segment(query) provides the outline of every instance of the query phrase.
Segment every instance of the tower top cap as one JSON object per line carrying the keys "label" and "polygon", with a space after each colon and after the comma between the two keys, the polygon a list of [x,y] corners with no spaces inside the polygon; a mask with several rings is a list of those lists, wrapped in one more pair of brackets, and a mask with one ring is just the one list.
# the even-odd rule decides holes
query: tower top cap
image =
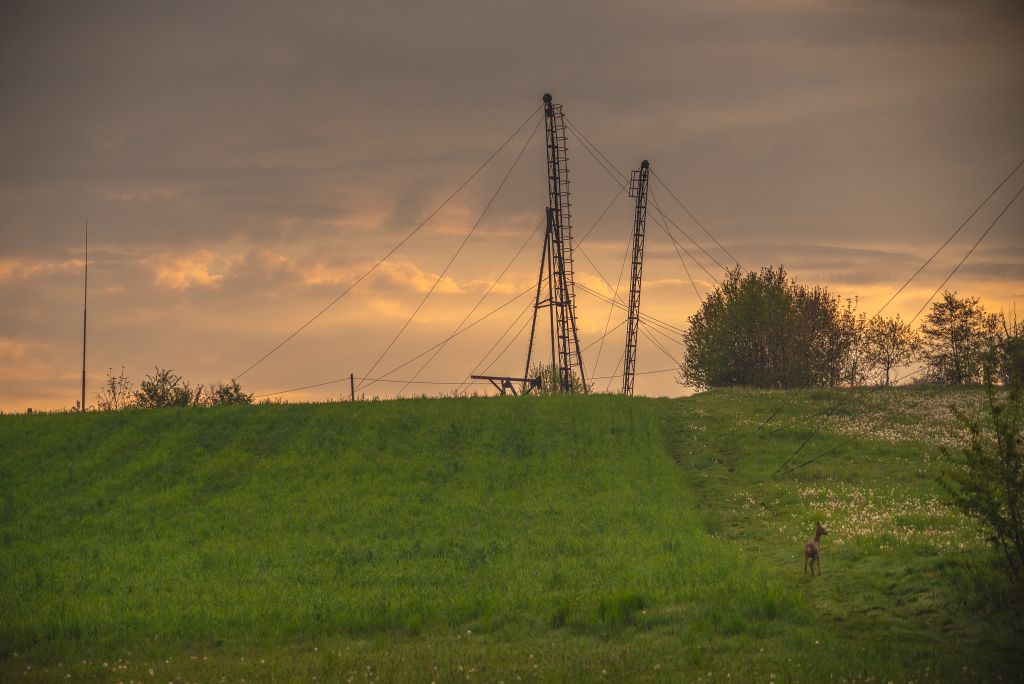
{"label": "tower top cap", "polygon": [[649,161],[645,159],[641,163],[641,168],[645,168],[645,169],[649,167]]}
{"label": "tower top cap", "polygon": [[549,93],[545,93],[542,98],[544,103],[551,103],[552,101],[552,95]]}

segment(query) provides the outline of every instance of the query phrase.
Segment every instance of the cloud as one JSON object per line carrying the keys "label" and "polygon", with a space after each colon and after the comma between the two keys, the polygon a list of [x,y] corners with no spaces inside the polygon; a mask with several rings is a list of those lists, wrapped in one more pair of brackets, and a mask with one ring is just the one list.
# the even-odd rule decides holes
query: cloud
{"label": "cloud", "polygon": [[408,260],[385,261],[379,268],[377,278],[390,285],[402,288],[410,288],[417,292],[426,293],[433,287],[436,294],[455,294],[463,292],[452,276],[444,276],[439,278],[439,274],[426,272]]}
{"label": "cloud", "polygon": [[0,337],[0,362],[18,361],[25,357],[31,345],[28,341],[9,338],[7,337]]}
{"label": "cloud", "polygon": [[213,287],[219,285],[224,277],[224,273],[210,272],[225,269],[228,265],[215,254],[207,249],[193,254],[185,256],[166,257],[154,260],[154,282],[157,287],[175,290],[182,290],[192,287]]}
{"label": "cloud", "polygon": [[84,267],[84,259],[46,260],[23,258],[2,258],[0,262],[0,282],[7,280],[25,280],[48,276],[58,273],[78,272],[82,274]]}
{"label": "cloud", "polygon": [[[1003,261],[987,261],[967,262],[959,271],[965,277],[972,281],[999,282],[1015,282],[1019,283],[1024,282],[1024,263],[1018,260],[1013,262]],[[1003,255],[1012,259],[1013,255]]]}
{"label": "cloud", "polygon": [[437,188],[440,182],[439,178],[435,176],[411,178],[403,189],[396,191],[390,211],[380,219],[378,225],[388,230],[399,232],[407,232],[422,222],[439,203]]}
{"label": "cloud", "polygon": [[[1012,3],[757,2],[746,0],[619,5],[578,2],[315,4],[295,8],[270,3],[213,5],[198,15],[175,6],[6,4],[0,10],[0,72],[5,98],[0,114],[0,323],[6,338],[53,344],[53,355],[29,350],[50,396],[74,388],[76,340],[81,330],[81,228],[89,219],[91,300],[97,365],[172,363],[194,376],[222,375],[267,351],[339,295],[458,187],[537,106],[544,90],[552,91],[572,121],[624,173],[648,157],[657,173],[746,266],[784,263],[801,281],[884,301],[1016,163],[1015,151],[1024,147],[1024,14]],[[290,384],[297,376],[371,361],[429,289],[511,165],[525,131],[380,268],[254,373],[253,382]],[[415,342],[449,333],[540,221],[547,201],[544,148],[535,140],[415,323],[394,353],[415,353]],[[1004,307],[1023,287],[1018,204],[949,284]],[[644,309],[678,323],[698,305],[672,244],[649,221]],[[623,194],[598,225],[578,261],[580,283],[607,293],[603,279],[617,277],[633,221],[631,201]],[[573,135],[569,137],[573,219],[578,240],[619,189]],[[436,362],[439,380],[459,370],[511,322],[497,316]],[[899,299],[922,302],[971,243],[965,232]],[[501,283],[494,298],[510,296],[535,282],[540,240],[536,238]],[[725,260],[656,182],[659,205],[724,264]],[[685,260],[703,293],[721,270],[683,242],[713,275]],[[581,299],[581,317],[603,323],[607,309]]]}
{"label": "cloud", "polygon": [[691,284],[688,280],[677,278],[662,278],[658,279],[646,280],[641,284],[644,289],[656,289],[680,287],[687,287]]}
{"label": "cloud", "polygon": [[[0,410],[24,410],[29,407],[40,409],[66,408],[72,406],[80,394],[75,385],[81,381],[79,356],[79,371],[75,371],[69,354],[44,339],[0,336],[0,378],[4,379],[0,392]],[[54,368],[64,368],[54,378]]]}

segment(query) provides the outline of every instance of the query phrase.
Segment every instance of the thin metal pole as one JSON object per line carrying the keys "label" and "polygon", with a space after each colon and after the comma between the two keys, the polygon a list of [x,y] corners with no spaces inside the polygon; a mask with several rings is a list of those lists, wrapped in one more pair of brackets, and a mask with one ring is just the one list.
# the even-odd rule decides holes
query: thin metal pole
{"label": "thin metal pole", "polygon": [[555,273],[554,253],[556,248],[555,235],[556,226],[553,221],[553,211],[549,206],[547,210],[549,230],[548,237],[550,241],[548,251],[548,276],[547,281],[548,289],[549,315],[551,331],[551,357],[552,391],[554,391],[554,382],[556,378],[555,372],[559,368],[558,361],[559,357],[556,352],[556,339],[558,332],[555,307],[557,306],[555,299],[555,285],[554,281]]}
{"label": "thin metal pole", "polygon": [[[526,361],[526,366],[523,375],[527,380],[530,376],[530,368],[537,324],[537,320],[541,306],[541,296],[544,273],[548,260],[548,251],[550,243],[549,237],[552,225],[550,209],[546,209],[546,229],[540,264],[533,317],[531,327],[530,339]],[[523,393],[526,393],[526,384],[524,380]],[[550,299],[548,304],[551,304]]]}
{"label": "thin metal pole", "polygon": [[84,413],[86,409],[85,399],[86,389],[86,353],[87,331],[87,304],[88,282],[88,222],[86,219],[85,224],[85,257],[84,280],[83,311],[82,375],[80,411]]}
{"label": "thin metal pole", "polygon": [[354,373],[350,373],[350,387],[351,401],[355,402],[355,390],[354,377]]}

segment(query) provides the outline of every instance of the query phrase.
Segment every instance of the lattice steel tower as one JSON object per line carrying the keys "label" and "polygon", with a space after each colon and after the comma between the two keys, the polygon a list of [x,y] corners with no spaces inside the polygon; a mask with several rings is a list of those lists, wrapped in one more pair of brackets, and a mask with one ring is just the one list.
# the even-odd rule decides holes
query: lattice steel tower
{"label": "lattice steel tower", "polygon": [[[550,93],[543,96],[544,104],[548,185],[547,230],[541,261],[525,376],[529,374],[538,316],[541,308],[548,307],[551,326],[551,343],[552,367],[557,370],[562,392],[573,392],[573,376],[577,374],[585,389],[586,379],[577,332],[574,288],[573,249],[571,219],[570,186],[568,175],[565,121],[560,104],[553,103]],[[547,298],[541,298],[546,282]]]}
{"label": "lattice steel tower", "polygon": [[632,247],[632,264],[625,353],[624,357],[623,394],[633,395],[639,315],[647,206],[649,161],[643,160],[639,169],[631,172],[629,195],[636,199]]}

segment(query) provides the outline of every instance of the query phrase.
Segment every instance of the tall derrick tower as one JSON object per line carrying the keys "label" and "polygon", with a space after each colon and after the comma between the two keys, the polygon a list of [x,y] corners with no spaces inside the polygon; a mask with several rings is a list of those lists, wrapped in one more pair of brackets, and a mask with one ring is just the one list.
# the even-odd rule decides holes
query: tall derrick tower
{"label": "tall derrick tower", "polygon": [[[537,319],[542,308],[548,307],[551,327],[551,341],[552,367],[556,372],[561,391],[570,393],[574,391],[573,376],[578,375],[583,387],[587,387],[577,331],[574,283],[570,190],[565,122],[561,105],[553,103],[550,93],[543,96],[544,106],[548,188],[547,225],[544,247],[542,253],[528,353],[524,377],[529,376]],[[547,297],[542,299],[545,288]]]}
{"label": "tall derrick tower", "polygon": [[631,176],[629,194],[636,199],[632,246],[632,262],[625,352],[623,369],[623,394],[632,396],[634,386],[640,299],[641,289],[648,190],[649,161],[643,160],[639,169],[632,171]]}

